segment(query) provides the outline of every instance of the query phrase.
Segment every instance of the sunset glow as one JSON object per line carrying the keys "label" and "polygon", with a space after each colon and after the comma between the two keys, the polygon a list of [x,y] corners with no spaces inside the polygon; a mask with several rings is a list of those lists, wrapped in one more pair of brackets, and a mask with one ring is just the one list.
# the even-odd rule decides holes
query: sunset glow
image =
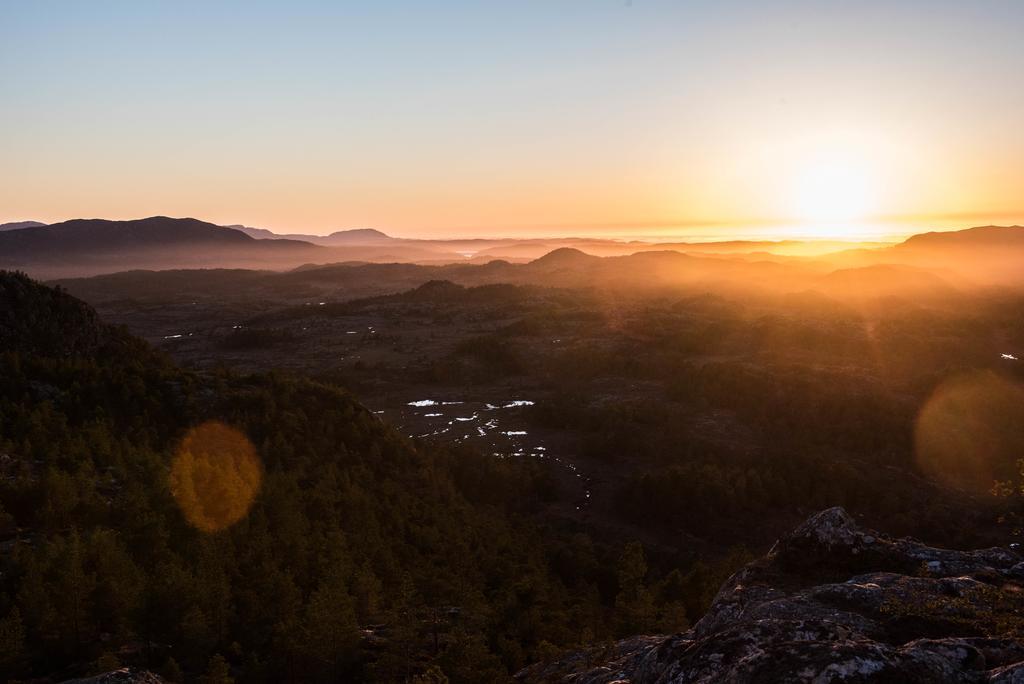
{"label": "sunset glow", "polygon": [[1011,682],[1024,670],[1024,0],[361,0],[0,0],[0,647],[0,682],[396,683],[717,682]]}
{"label": "sunset glow", "polygon": [[795,191],[796,207],[800,218],[809,223],[821,222],[828,224],[865,220],[876,207],[876,191],[868,170],[840,161],[824,161],[805,170],[797,179]]}
{"label": "sunset glow", "polygon": [[406,237],[596,235],[626,238],[655,232],[669,236],[765,234],[860,235],[836,224],[865,226],[864,235],[877,235],[879,222],[947,230],[990,221],[993,211],[1008,222],[1024,221],[1019,189],[1024,186],[1020,42],[1024,12],[1019,2],[952,3],[933,13],[921,1],[868,7],[807,2],[767,3],[450,3],[362,4],[307,1],[298,6],[230,3],[1,3],[0,21],[6,28],[0,79],[8,105],[0,114],[0,222],[30,219],[51,222],[84,215],[124,219],[160,214],[310,233],[369,227]]}

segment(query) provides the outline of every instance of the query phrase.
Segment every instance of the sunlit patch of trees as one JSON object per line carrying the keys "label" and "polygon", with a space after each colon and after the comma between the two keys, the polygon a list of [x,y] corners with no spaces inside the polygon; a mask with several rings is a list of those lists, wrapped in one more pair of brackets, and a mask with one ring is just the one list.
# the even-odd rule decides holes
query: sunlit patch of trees
{"label": "sunlit patch of trees", "polygon": [[169,481],[171,492],[187,520],[201,531],[214,532],[230,526],[245,516],[259,490],[262,478],[262,467],[254,447],[241,432],[216,421],[208,421],[189,430],[178,447],[170,468]]}

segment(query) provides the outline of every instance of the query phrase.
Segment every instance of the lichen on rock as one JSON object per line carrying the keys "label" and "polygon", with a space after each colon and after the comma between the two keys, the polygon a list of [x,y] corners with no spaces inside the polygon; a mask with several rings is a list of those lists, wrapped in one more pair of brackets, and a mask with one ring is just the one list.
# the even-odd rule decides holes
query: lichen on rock
{"label": "lichen on rock", "polygon": [[610,647],[569,654],[557,662],[534,665],[516,675],[523,684],[563,682],[577,684],[709,684],[713,682],[800,682],[822,684],[829,682],[988,683],[1024,682],[1024,559],[1014,551],[998,548],[962,552],[931,547],[909,539],[895,539],[860,527],[844,509],[833,508],[818,513],[776,543],[768,554],[734,574],[721,588],[707,614],[688,632],[671,636],[631,638]]}

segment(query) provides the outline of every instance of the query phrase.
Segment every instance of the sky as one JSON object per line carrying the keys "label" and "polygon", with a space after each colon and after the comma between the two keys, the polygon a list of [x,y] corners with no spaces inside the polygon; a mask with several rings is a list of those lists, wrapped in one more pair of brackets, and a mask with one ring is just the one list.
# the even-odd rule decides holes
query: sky
{"label": "sky", "polygon": [[365,226],[408,237],[577,235],[734,237],[751,235],[868,237],[988,223],[1024,222],[1024,2],[985,0],[794,1],[572,0],[201,2],[0,0],[0,221],[168,215],[312,234]]}

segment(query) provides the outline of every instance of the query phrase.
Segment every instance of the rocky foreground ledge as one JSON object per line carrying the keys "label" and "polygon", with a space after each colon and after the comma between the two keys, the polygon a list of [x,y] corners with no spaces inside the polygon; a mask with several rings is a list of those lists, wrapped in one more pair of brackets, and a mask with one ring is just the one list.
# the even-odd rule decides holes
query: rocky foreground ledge
{"label": "rocky foreground ledge", "polygon": [[859,527],[842,508],[832,508],[817,514],[780,540],[766,556],[733,575],[722,587],[707,614],[690,631],[672,636],[636,637],[613,645],[571,654],[554,663],[533,665],[516,675],[521,683],[624,684],[676,684],[734,682],[791,682],[1024,683],[1024,557],[1002,548],[964,552],[933,548],[908,539],[893,539]]}

